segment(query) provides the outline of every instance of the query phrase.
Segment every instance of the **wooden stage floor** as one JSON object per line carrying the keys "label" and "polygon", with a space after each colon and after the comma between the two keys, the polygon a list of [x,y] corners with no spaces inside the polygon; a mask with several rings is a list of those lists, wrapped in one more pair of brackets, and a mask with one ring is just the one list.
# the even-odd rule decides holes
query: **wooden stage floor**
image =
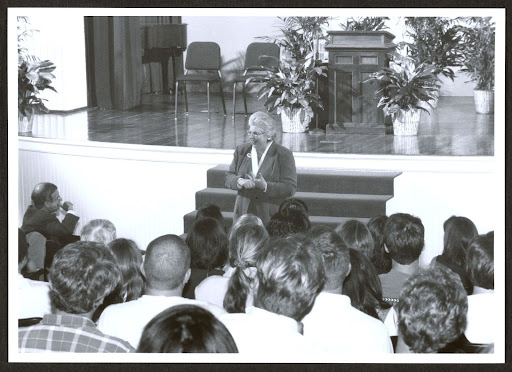
{"label": "wooden stage floor", "polygon": [[[226,94],[227,117],[223,115],[219,94],[212,94],[210,98],[212,107],[211,120],[208,120],[206,94],[202,93],[189,93],[189,115],[185,114],[184,96],[179,96],[178,109],[178,119],[174,120],[174,96],[163,94],[147,94],[143,96],[143,103],[140,107],[125,111],[93,109],[88,109],[66,114],[48,114],[35,121],[33,131],[29,136],[39,138],[56,138],[65,140],[92,141],[134,144],[223,149],[234,149],[236,145],[248,141],[246,132],[248,118],[243,115],[243,102],[241,94],[237,94],[237,108],[234,121],[232,115],[232,104],[230,94]],[[333,154],[404,155],[470,156],[494,156],[494,115],[483,115],[475,113],[473,97],[441,97],[437,108],[430,116],[423,112],[418,135],[401,137],[390,134],[293,134],[277,132],[275,140],[295,152],[307,152]],[[248,107],[249,113],[264,109],[262,104],[254,95],[248,98]],[[280,118],[275,116],[276,120],[280,124]]]}

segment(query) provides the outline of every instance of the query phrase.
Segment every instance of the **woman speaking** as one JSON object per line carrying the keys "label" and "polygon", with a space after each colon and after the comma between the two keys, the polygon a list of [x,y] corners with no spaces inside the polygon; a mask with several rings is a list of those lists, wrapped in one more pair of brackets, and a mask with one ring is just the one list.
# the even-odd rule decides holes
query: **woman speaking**
{"label": "woman speaking", "polygon": [[234,157],[229,170],[225,176],[225,187],[239,191],[235,202],[233,222],[241,215],[248,213],[258,216],[266,226],[272,215],[276,213],[281,202],[285,199],[294,195],[297,184],[295,161],[292,152],[288,149],[276,143],[272,139],[276,130],[274,120],[270,114],[263,112],[257,112],[250,116],[248,135],[251,143],[245,143],[237,146],[234,153]]}

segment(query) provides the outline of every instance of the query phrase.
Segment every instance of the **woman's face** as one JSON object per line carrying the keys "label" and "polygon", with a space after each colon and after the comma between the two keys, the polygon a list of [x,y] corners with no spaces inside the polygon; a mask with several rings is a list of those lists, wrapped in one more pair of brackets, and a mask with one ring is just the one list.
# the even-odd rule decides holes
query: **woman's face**
{"label": "woman's face", "polygon": [[249,128],[248,132],[248,136],[250,140],[253,145],[267,143],[267,139],[268,135],[262,128],[251,125]]}

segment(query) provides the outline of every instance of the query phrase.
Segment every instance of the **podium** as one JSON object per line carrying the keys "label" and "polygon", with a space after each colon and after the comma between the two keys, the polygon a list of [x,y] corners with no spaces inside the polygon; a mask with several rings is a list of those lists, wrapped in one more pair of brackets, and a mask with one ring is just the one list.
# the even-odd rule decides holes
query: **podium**
{"label": "podium", "polygon": [[362,83],[372,73],[389,66],[389,59],[387,54],[395,49],[395,44],[391,42],[395,36],[387,31],[328,31],[329,43],[325,48],[329,53],[328,75],[329,79],[329,123],[326,129],[327,133],[332,132],[370,134],[368,133],[384,134],[386,130],[383,111],[377,107],[378,100],[374,96],[378,84]]}

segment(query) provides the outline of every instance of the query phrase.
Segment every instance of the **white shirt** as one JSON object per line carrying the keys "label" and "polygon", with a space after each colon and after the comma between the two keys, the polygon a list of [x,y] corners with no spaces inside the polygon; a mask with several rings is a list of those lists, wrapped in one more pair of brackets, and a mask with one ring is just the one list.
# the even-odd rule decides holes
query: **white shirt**
{"label": "white shirt", "polygon": [[20,274],[18,274],[18,302],[19,306],[18,313],[18,318],[20,319],[36,317],[43,317],[44,314],[51,314],[51,303],[49,295],[49,283],[40,281],[36,281],[25,278]]}
{"label": "white shirt", "polygon": [[100,317],[97,324],[97,328],[102,332],[108,335],[117,337],[129,342],[135,348],[137,348],[144,328],[156,315],[170,307],[178,305],[196,305],[204,308],[212,313],[217,317],[225,313],[224,309],[201,301],[193,300],[177,296],[168,297],[162,296],[144,295],[136,300],[124,303],[111,305],[105,308]]}
{"label": "white shirt", "polygon": [[[231,267],[226,270],[223,276],[216,275],[205,278],[195,289],[195,298],[198,300],[207,302],[223,308],[223,302],[228,288],[228,284],[231,277],[235,273],[235,268]],[[251,307],[253,304],[253,299],[252,290],[249,290],[246,307]],[[249,275],[254,276],[256,271],[254,268],[247,268],[245,272]]]}
{"label": "white shirt", "polygon": [[480,294],[468,295],[467,327],[464,333],[467,339],[472,343],[480,343],[485,344],[494,343],[494,331],[496,326],[495,321],[495,314],[494,310],[496,306],[494,293],[484,293]]}
{"label": "white shirt", "polygon": [[294,319],[273,313],[267,311],[256,307],[247,307],[245,313],[241,313],[225,314],[219,318],[227,328],[233,337],[238,348],[240,354],[250,354],[260,356],[264,358],[270,355],[274,357],[293,354],[300,356],[304,354],[319,352],[324,351],[320,347],[304,337],[298,330],[298,324]]}
{"label": "white shirt", "polygon": [[306,315],[302,321],[304,328],[304,336],[323,346],[331,353],[393,353],[392,344],[386,327],[383,322],[366,314],[351,306],[350,298],[345,295],[320,292],[310,313]]}

